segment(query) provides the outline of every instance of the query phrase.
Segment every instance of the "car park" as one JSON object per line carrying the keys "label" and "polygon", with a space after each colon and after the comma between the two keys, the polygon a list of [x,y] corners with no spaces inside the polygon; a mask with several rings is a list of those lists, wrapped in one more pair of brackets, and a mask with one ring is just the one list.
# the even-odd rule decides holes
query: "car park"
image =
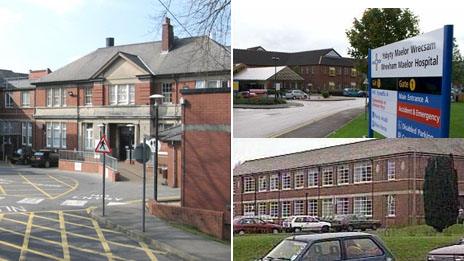
{"label": "car park", "polygon": [[304,231],[320,232],[322,233],[331,231],[330,230],[331,224],[328,222],[320,221],[317,217],[313,216],[294,216],[288,218],[283,221],[283,227],[285,231],[290,232],[296,232],[296,233]]}
{"label": "car park", "polygon": [[266,255],[260,260],[290,260],[294,261],[313,260],[336,261],[342,260],[359,261],[394,261],[395,259],[393,255],[384,244],[377,236],[360,232],[345,232],[343,233],[333,233],[302,235],[297,235],[285,238]]}
{"label": "car park", "polygon": [[429,252],[427,256],[427,261],[460,261],[464,260],[464,247],[463,240],[461,240],[458,244],[435,249]]}
{"label": "car park", "polygon": [[302,91],[297,89],[295,90],[290,90],[285,93],[285,98],[288,99],[309,99],[309,95]]}
{"label": "car park", "polygon": [[34,153],[31,158],[31,166],[35,167],[39,167],[44,166],[42,167],[48,168],[52,166],[58,166],[59,156],[57,152],[50,150],[41,150],[34,152]]}
{"label": "car park", "polygon": [[22,147],[13,152],[13,153],[10,158],[10,162],[13,164],[24,164],[26,165],[30,163],[31,159],[31,157],[34,152],[30,147]]}
{"label": "car park", "polygon": [[339,231],[350,231],[359,230],[364,231],[368,229],[376,230],[377,228],[381,227],[380,221],[367,218],[366,216],[357,214],[348,214],[344,215],[337,215],[332,219],[330,221],[333,230],[338,232]]}
{"label": "car park", "polygon": [[238,218],[234,219],[233,226],[233,232],[240,235],[248,233],[280,233],[282,230],[282,226],[270,222],[266,222],[261,219],[253,217],[240,217],[242,218]]}

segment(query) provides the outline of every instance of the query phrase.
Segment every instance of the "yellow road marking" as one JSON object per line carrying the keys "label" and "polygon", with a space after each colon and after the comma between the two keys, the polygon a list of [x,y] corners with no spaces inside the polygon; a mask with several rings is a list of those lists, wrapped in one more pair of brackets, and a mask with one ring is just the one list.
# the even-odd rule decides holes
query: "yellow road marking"
{"label": "yellow road marking", "polygon": [[158,260],[151,250],[151,249],[148,248],[147,244],[146,244],[143,242],[139,242],[140,245],[143,249],[147,255],[150,259],[152,261],[158,261]]}
{"label": "yellow road marking", "polygon": [[[45,257],[49,259],[56,260],[61,260],[61,258],[58,258],[54,256],[38,251],[31,249],[29,249],[28,252]],[[2,241],[0,239],[0,244],[10,247],[15,248],[19,250],[22,250],[22,247],[14,244],[12,244],[8,242]]]}
{"label": "yellow road marking", "polygon": [[64,185],[72,188],[73,186],[66,183],[48,174],[46,175],[51,178]]}
{"label": "yellow road marking", "polygon": [[3,195],[7,195],[7,194],[1,184],[0,187],[0,191]]}
{"label": "yellow road marking", "polygon": [[66,229],[64,219],[63,213],[61,210],[59,213],[59,220],[61,233],[61,237],[63,252],[63,258],[66,260],[70,260],[70,258],[69,247],[66,233]]}
{"label": "yellow road marking", "polygon": [[21,177],[27,182],[31,185],[37,190],[46,196],[50,199],[53,199],[53,197],[45,191],[40,188],[28,179],[21,174],[18,175]]}
{"label": "yellow road marking", "polygon": [[72,214],[65,212],[62,214],[69,216],[80,218],[91,221],[93,221],[93,219],[88,217],[85,217],[77,215]]}
{"label": "yellow road marking", "polygon": [[26,259],[25,256],[28,251],[29,240],[32,226],[33,221],[34,213],[30,213],[26,228],[26,230],[24,236],[23,243],[20,255],[19,260],[24,260]]}
{"label": "yellow road marking", "polygon": [[112,260],[112,255],[111,250],[102,232],[98,223],[94,220],[92,220],[93,225],[101,243],[105,252],[106,253],[107,253],[108,260]]}

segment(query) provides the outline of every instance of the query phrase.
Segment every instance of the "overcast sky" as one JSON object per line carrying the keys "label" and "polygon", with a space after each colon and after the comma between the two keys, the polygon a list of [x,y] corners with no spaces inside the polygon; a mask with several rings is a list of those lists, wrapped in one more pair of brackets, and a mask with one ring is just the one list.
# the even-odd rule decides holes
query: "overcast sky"
{"label": "overcast sky", "polygon": [[270,138],[245,138],[239,139],[235,138],[233,141],[233,156],[232,161],[234,166],[239,162],[243,163],[246,160],[248,160],[266,157],[291,153],[296,152],[336,145],[362,141],[368,139],[354,138],[336,138],[330,139],[324,138],[320,139],[312,138]]}
{"label": "overcast sky", "polygon": [[464,47],[464,22],[462,8],[454,2],[447,5],[448,0],[444,1],[404,1],[390,0],[366,1],[362,0],[350,1],[312,1],[290,0],[283,1],[265,0],[233,0],[233,17],[232,21],[233,29],[232,41],[234,48],[246,48],[254,46],[263,46],[266,50],[279,51],[302,51],[316,49],[333,48],[343,56],[347,56],[347,52],[349,45],[345,32],[352,24],[354,17],[360,18],[364,10],[369,7],[409,7],[420,19],[419,24],[421,32],[427,32],[441,27],[446,24],[454,24],[454,34],[462,51]]}

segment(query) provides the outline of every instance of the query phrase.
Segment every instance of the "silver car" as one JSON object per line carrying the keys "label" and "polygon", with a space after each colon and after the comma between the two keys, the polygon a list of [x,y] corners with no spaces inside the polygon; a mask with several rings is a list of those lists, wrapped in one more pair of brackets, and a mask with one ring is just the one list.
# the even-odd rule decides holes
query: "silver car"
{"label": "silver car", "polygon": [[287,99],[309,99],[309,95],[302,91],[297,89],[295,90],[290,90],[286,92],[285,97]]}

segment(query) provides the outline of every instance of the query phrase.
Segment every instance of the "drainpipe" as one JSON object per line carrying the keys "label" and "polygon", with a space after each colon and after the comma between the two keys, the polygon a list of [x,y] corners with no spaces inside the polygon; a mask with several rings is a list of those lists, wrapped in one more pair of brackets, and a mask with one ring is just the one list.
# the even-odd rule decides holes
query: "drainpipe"
{"label": "drainpipe", "polygon": [[77,133],[77,141],[76,148],[78,152],[79,150],[81,139],[79,139],[79,136],[83,137],[83,136],[78,134],[80,134],[79,122],[80,116],[80,96],[79,85],[77,85],[76,88],[77,95],[76,108],[76,115]]}

